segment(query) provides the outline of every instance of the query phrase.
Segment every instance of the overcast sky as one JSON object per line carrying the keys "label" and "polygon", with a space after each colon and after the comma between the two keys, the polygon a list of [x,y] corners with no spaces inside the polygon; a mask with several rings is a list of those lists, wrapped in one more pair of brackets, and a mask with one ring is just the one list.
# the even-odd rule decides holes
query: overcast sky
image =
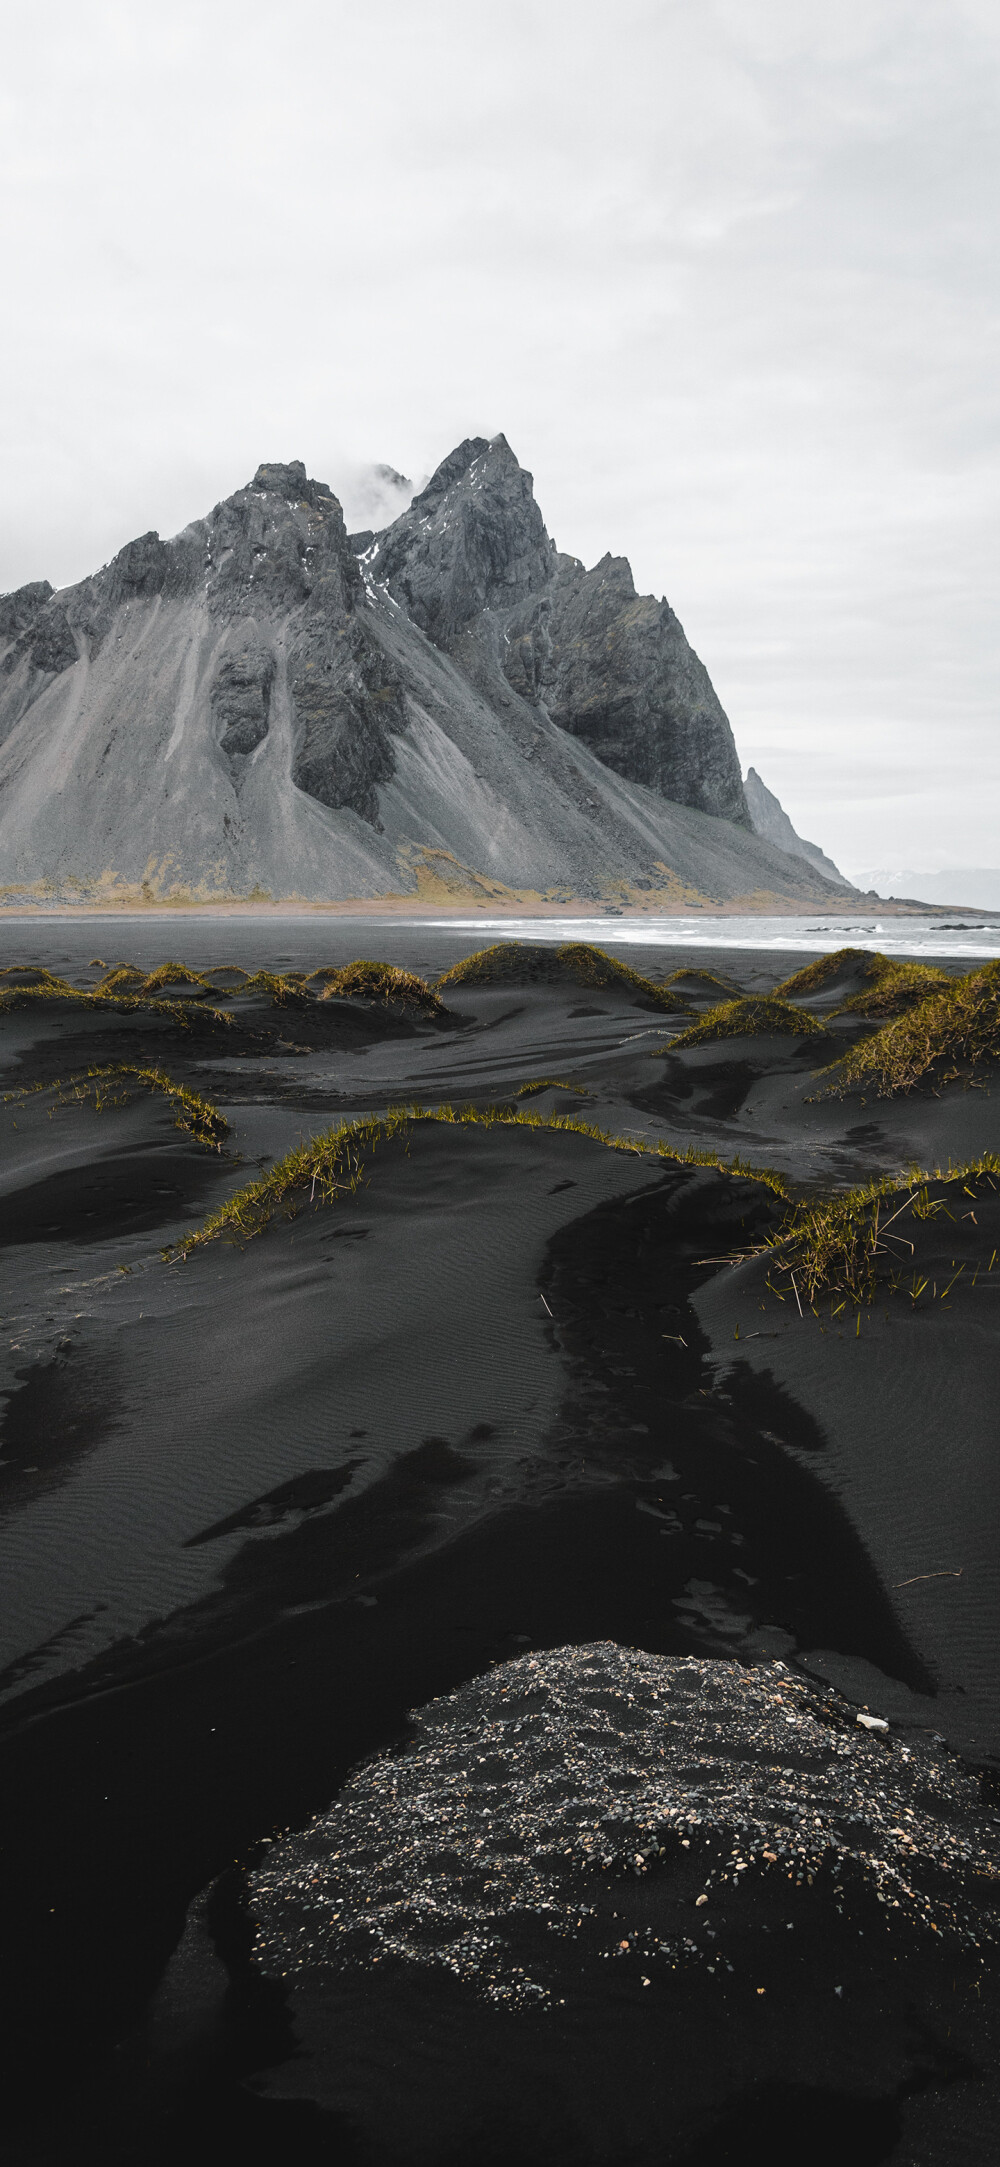
{"label": "overcast sky", "polygon": [[996,231],[1000,7],[985,0],[492,0],[126,0],[51,0],[43,10],[4,0],[0,121],[3,245],[1,589],[38,577],[70,583],[150,526],[170,534],[249,478],[260,459],[301,458],[352,506],[361,464],[384,459],[418,480],[465,434],[504,432],[534,480],[550,532],[589,564],[609,549],[629,555],[638,586],[668,595],[728,707],[740,752],[843,868],[999,865]]}

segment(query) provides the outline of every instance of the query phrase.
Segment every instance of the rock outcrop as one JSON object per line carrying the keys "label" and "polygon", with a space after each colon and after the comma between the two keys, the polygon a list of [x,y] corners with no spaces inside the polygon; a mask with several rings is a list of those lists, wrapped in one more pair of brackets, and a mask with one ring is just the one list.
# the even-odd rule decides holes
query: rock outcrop
{"label": "rock outcrop", "polygon": [[668,602],[637,596],[627,560],[607,556],[588,573],[577,560],[559,557],[554,581],[511,622],[505,666],[509,681],[533,703],[544,703],[553,721],[585,742],[606,766],[672,800],[750,828],[732,730],[702,663],[693,652]]}
{"label": "rock outcrop", "polygon": [[802,857],[824,877],[846,888],[851,885],[819,846],[799,836],[776,796],[766,787],[756,770],[751,766],[744,781],[744,794],[754,832],[792,855]]}
{"label": "rock outcrop", "polygon": [[527,704],[585,742],[605,766],[671,800],[750,827],[732,730],[708,678],[667,602],[637,596],[627,560],[607,556],[588,573],[580,561],[555,551],[534,499],[532,481],[501,437],[467,440],[450,455],[406,512],[364,552],[367,576],[385,587],[434,643],[454,653],[461,635],[474,627],[480,641],[499,659],[508,682]]}
{"label": "rock outcrop", "polygon": [[129,543],[101,572],[58,594],[41,581],[0,599],[0,887],[10,895],[275,895],[327,898],[414,893],[555,894],[599,900],[832,902],[845,885],[753,832],[728,719],[668,604],[636,596],[626,561],[607,558],[590,571],[555,549],[534,499],[532,480],[500,436],[463,442],[383,533],[348,537],[338,499],[297,461],[261,465],[251,482],[169,542],[150,532]]}

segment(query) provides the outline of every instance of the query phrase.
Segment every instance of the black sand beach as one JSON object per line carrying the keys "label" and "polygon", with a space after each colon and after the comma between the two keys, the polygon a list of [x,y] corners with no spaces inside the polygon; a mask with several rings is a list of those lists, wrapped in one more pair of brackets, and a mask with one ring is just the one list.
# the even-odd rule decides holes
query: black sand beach
{"label": "black sand beach", "polygon": [[[452,983],[430,1004],[243,991],[239,972],[134,1007],[27,998],[0,1009],[0,1263],[5,1309],[0,1446],[0,1689],[7,1908],[3,1988],[10,2157],[27,2160],[243,2157],[247,2160],[713,2162],[733,2159],[988,2162],[998,2155],[996,1956],[990,1953],[1000,1736],[996,1419],[1000,1197],[989,1178],[906,1234],[928,1298],[887,1285],[860,1307],[805,1301],[756,1249],[780,1228],[788,1197],[804,1198],[1000,1151],[995,1072],[932,1077],[903,1094],[824,1096],[821,1071],[869,1029],[827,988],[800,998],[816,1027],[672,1044],[719,1001],[769,994],[803,955],[646,947],[615,952],[654,983]],[[892,1919],[864,1872],[839,1909],[826,1868],[742,1886],[732,1971],[716,1961],[684,1858],[662,1842],[693,1958],[634,1964],[658,1883],[615,1836],[590,1943],[559,1952],[551,2007],[491,2000],[467,1976],[405,1960],[315,1967],[293,1992],[254,1947],[253,1874],[276,1837],[326,1813],[360,1762],[417,1736],[408,1713],[566,1649],[571,1681],[592,1645],[613,1645],[617,1694],[646,1656],[723,1678],[789,1679],[805,1746],[796,1782],[805,1801],[826,1734],[865,1754],[856,1811],[871,1858],[884,1793],[914,1817],[901,1773],[940,1797],[932,1863],[979,1913],[975,1933]],[[175,952],[191,968],[311,972],[368,953],[431,980],[482,943],[453,929],[251,925],[128,926],[60,923],[6,929],[9,959],[93,988],[120,956],[147,972]],[[254,1239],[183,1245],[212,1211],[322,1131],[401,1107],[472,1107],[478,1122],[417,1118],[358,1142],[333,1200],[307,1183]],[[224,1137],[182,1125],[163,1078],[224,1116]],[[696,1834],[718,1877],[732,1826],[708,1802]]]}

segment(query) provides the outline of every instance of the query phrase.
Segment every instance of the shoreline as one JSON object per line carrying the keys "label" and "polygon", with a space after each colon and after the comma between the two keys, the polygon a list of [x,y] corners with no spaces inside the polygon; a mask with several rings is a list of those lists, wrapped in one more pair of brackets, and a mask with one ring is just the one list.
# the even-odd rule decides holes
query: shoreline
{"label": "shoreline", "polygon": [[534,899],[481,899],[471,896],[458,902],[384,896],[316,901],[294,898],[266,902],[222,899],[164,901],[140,899],[119,902],[30,903],[0,904],[0,923],[33,923],[50,920],[139,918],[196,919],[207,917],[233,917],[265,922],[278,918],[379,918],[404,922],[461,922],[470,919],[536,919],[655,918],[659,919],[782,918],[867,919],[874,913],[884,917],[947,920],[957,914],[981,924],[1000,924],[1000,914],[967,905],[924,904],[912,899],[875,898],[842,904],[794,902],[769,896],[764,902],[745,897],[711,905],[669,902],[629,903],[626,907],[577,897],[556,903]]}

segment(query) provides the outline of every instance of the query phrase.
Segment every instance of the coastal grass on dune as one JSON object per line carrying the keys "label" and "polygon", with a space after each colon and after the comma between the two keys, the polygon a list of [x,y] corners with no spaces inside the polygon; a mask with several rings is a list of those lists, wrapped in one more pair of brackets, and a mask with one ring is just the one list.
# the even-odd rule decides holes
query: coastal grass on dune
{"label": "coastal grass on dune", "polygon": [[662,1140],[655,1144],[602,1129],[597,1124],[564,1115],[543,1115],[498,1102],[487,1106],[444,1104],[430,1109],[415,1103],[339,1124],[293,1148],[281,1161],[222,1201],[201,1224],[163,1252],[166,1261],[177,1262],[222,1237],[243,1244],[262,1232],[276,1216],[293,1217],[305,1208],[327,1206],[339,1196],[355,1196],[366,1178],[367,1161],[382,1143],[407,1136],[417,1124],[432,1123],[492,1129],[515,1127],[531,1131],[579,1135],[609,1150],[679,1166],[706,1168],[765,1188],[788,1207],[781,1224],[758,1245],[728,1261],[740,1264],[766,1255],[776,1276],[767,1282],[776,1295],[789,1290],[801,1312],[829,1296],[834,1319],[850,1304],[860,1311],[882,1292],[904,1290],[915,1304],[925,1296],[944,1299],[969,1270],[972,1284],[997,1267],[997,1250],[968,1264],[958,1262],[938,1280],[921,1271],[912,1229],[941,1218],[969,1219],[978,1195],[1000,1195],[1000,1157],[987,1155],[962,1167],[883,1178],[835,1196],[793,1198],[783,1177],[772,1169],[690,1146],[681,1151]]}
{"label": "coastal grass on dune", "polygon": [[227,1024],[234,1019],[209,1003],[239,998],[266,999],[275,1008],[304,1008],[315,1002],[342,999],[404,1007],[434,1017],[447,1014],[440,995],[416,974],[379,960],[359,959],[342,966],[321,966],[308,974],[302,971],[245,970],[235,965],[219,965],[204,973],[169,959],[149,973],[124,960],[109,966],[94,958],[90,967],[103,973],[95,986],[81,988],[44,968],[14,965],[0,972],[0,1012],[47,1000],[63,999],[94,1008],[145,1009],[186,1019],[195,1012],[186,1008],[186,1002],[198,1002],[197,1012]]}
{"label": "coastal grass on dune", "polygon": [[[957,1282],[968,1274],[972,1285],[996,1270],[997,1248],[970,1263],[954,1259],[940,1277],[920,1262],[921,1235],[943,1221],[976,1226],[975,1203],[982,1197],[1000,1195],[1000,1156],[988,1154],[961,1167],[882,1178],[836,1196],[797,1202],[784,1223],[754,1254],[769,1254],[775,1270],[793,1296],[800,1311],[829,1296],[834,1319],[850,1304],[857,1309],[873,1303],[882,1291],[908,1293],[914,1305],[924,1297],[945,1300]],[[782,1294],[782,1287],[769,1279],[772,1292]]]}
{"label": "coastal grass on dune", "polygon": [[949,983],[949,975],[939,967],[913,962],[902,962],[885,958],[887,967],[879,972],[872,983],[850,994],[835,1013],[880,1018],[886,1018],[903,1013],[936,989]]}
{"label": "coastal grass on dune", "polygon": [[949,975],[938,966],[888,957],[883,952],[844,947],[814,961],[773,989],[776,999],[816,995],[846,978],[857,981],[852,990],[845,995],[836,1013],[884,1017],[899,1014],[934,988],[949,983]]}
{"label": "coastal grass on dune", "polygon": [[440,995],[416,974],[378,960],[358,959],[344,966],[323,966],[309,974],[309,983],[320,981],[319,1000],[358,999],[407,1006],[437,1016],[446,1013]]}
{"label": "coastal grass on dune", "polygon": [[[47,971],[29,981],[18,980],[0,987],[0,1014],[27,1009],[39,1003],[63,1002],[88,1011],[115,1011],[121,1013],[144,1013],[168,1018],[186,1029],[206,1019],[225,1028],[233,1023],[232,1015],[201,1000],[164,999],[155,993],[146,993],[143,979],[133,986],[129,966],[119,966],[112,975],[115,984],[104,983],[93,989],[81,989]],[[123,982],[124,973],[129,973],[128,982]]]}
{"label": "coastal grass on dune", "polygon": [[548,1078],[532,1079],[520,1085],[516,1095],[519,1100],[538,1095],[548,1090],[557,1089],[568,1091],[582,1097],[590,1096],[588,1086],[564,1079]]}
{"label": "coastal grass on dune", "polygon": [[685,1011],[686,1006],[668,985],[657,983],[596,947],[583,943],[570,943],[557,946],[514,941],[494,944],[461,960],[437,980],[437,988],[460,985],[506,986],[540,984],[573,984],[593,990],[621,990],[639,994],[666,1011]]}
{"label": "coastal grass on dune", "polygon": [[338,1195],[356,1193],[365,1174],[365,1153],[425,1122],[496,1129],[511,1127],[583,1136],[609,1150],[683,1166],[703,1167],[766,1187],[781,1199],[789,1197],[783,1177],[773,1169],[756,1167],[737,1157],[727,1161],[709,1150],[677,1149],[662,1141],[652,1146],[640,1139],[614,1134],[585,1121],[564,1115],[541,1115],[502,1104],[425,1107],[415,1104],[390,1107],[385,1113],[343,1122],[297,1146],[265,1173],[224,1200],[202,1223],[164,1253],[166,1261],[183,1261],[195,1250],[225,1235],[240,1243],[260,1234],[279,1212],[291,1217],[304,1207],[331,1203]]}
{"label": "coastal grass on dune", "polygon": [[4,1105],[22,1104],[42,1092],[54,1093],[56,1104],[84,1103],[89,1100],[97,1111],[120,1106],[137,1090],[145,1089],[164,1096],[174,1107],[177,1126],[188,1131],[198,1142],[220,1151],[230,1126],[224,1115],[203,1095],[173,1080],[157,1067],[115,1063],[90,1068],[81,1074],[38,1084],[4,1094]]}
{"label": "coastal grass on dune", "polygon": [[787,978],[774,988],[774,997],[784,999],[801,997],[820,993],[831,983],[847,975],[854,975],[866,980],[879,976],[879,968],[890,960],[878,953],[847,945],[816,959]]}
{"label": "coastal grass on dune", "polygon": [[775,997],[761,996],[735,999],[718,1005],[671,1041],[670,1047],[658,1049],[661,1054],[733,1037],[785,1035],[800,1037],[821,1032],[822,1026],[811,1014]]}
{"label": "coastal grass on dune", "polygon": [[690,967],[685,967],[673,972],[665,983],[671,987],[679,987],[695,991],[705,988],[715,989],[731,997],[737,996],[738,988],[735,982],[728,977]]}
{"label": "coastal grass on dune", "polygon": [[965,1074],[969,1078],[1000,1060],[1000,961],[993,961],[959,978],[948,978],[873,1033],[859,1040],[840,1060],[822,1073],[832,1078],[825,1095],[843,1096],[856,1089],[869,1089],[883,1098],[911,1090],[925,1077],[942,1086]]}
{"label": "coastal grass on dune", "polygon": [[306,985],[305,974],[296,972],[276,973],[261,969],[248,976],[240,987],[235,990],[241,995],[256,996],[268,996],[275,1007],[304,1007],[309,1004],[311,997]]}
{"label": "coastal grass on dune", "polygon": [[188,997],[200,998],[207,993],[219,998],[227,998],[224,990],[213,985],[205,975],[175,960],[167,960],[148,973],[133,964],[121,962],[112,966],[100,966],[105,973],[92,990],[97,995],[124,995],[153,1000],[166,994],[173,999]]}

